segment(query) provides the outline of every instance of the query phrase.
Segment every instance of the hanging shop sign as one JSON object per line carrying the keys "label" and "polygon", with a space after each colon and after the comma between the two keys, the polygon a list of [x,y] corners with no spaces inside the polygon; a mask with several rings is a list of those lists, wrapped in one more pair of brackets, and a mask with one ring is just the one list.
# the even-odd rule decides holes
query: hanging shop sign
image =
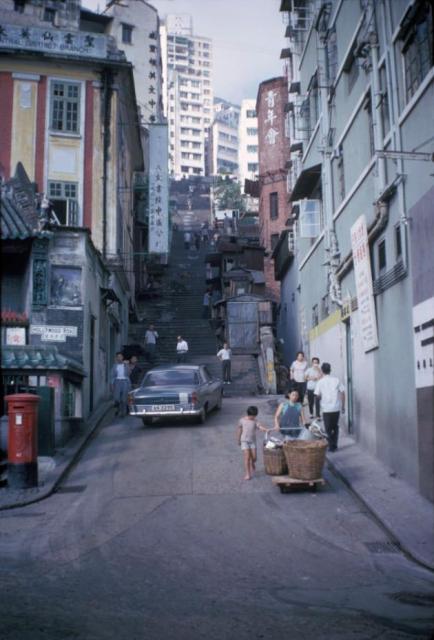
{"label": "hanging shop sign", "polygon": [[149,222],[148,249],[149,253],[158,254],[167,254],[169,249],[169,223],[168,200],[168,134],[167,125],[163,124],[153,124],[149,126],[149,147],[150,155],[149,178]]}
{"label": "hanging shop sign", "polygon": [[378,338],[375,306],[368,239],[366,219],[364,215],[361,215],[351,228],[351,241],[355,276],[357,299],[363,347],[366,352],[378,347]]}
{"label": "hanging shop sign", "polygon": [[73,338],[78,336],[78,328],[75,326],[64,326],[42,325],[30,325],[30,335],[37,335],[41,336],[41,341],[46,342],[66,342],[66,337],[71,337]]}

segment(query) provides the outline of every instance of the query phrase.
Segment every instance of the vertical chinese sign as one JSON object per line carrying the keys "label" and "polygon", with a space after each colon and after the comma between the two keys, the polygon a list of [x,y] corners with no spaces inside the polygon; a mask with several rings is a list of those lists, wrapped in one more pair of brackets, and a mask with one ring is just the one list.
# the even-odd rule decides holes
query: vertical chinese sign
{"label": "vertical chinese sign", "polygon": [[148,250],[150,254],[167,254],[169,250],[169,223],[168,200],[168,133],[166,124],[149,124],[149,151],[150,155],[149,174],[149,229]]}
{"label": "vertical chinese sign", "polygon": [[376,317],[369,249],[366,219],[364,215],[361,215],[351,228],[351,239],[358,306],[362,339],[364,350],[366,352],[378,347],[378,341]]}

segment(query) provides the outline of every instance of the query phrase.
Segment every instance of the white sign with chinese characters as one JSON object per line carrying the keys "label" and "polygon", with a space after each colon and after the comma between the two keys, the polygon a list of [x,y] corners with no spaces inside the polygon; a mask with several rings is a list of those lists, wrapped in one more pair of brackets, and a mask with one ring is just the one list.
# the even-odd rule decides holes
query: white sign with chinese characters
{"label": "white sign with chinese characters", "polygon": [[265,140],[267,141],[269,145],[275,145],[277,136],[279,135],[279,131],[274,128],[274,121],[277,117],[274,111],[276,104],[276,92],[272,90],[268,90],[265,98],[267,105],[267,117],[264,121],[265,125],[270,125],[270,128],[265,136]]}
{"label": "white sign with chinese characters", "polygon": [[30,325],[30,335],[41,335],[41,341],[52,342],[65,342],[67,337],[77,337],[78,333],[78,328],[74,326],[64,326],[42,325]]}
{"label": "white sign with chinese characters", "polygon": [[376,317],[375,303],[373,293],[372,274],[371,269],[367,229],[366,219],[363,214],[357,220],[351,228],[351,240],[355,277],[357,297],[361,331],[364,350],[366,352],[378,347],[378,339]]}
{"label": "white sign with chinese characters", "polygon": [[107,37],[103,34],[61,30],[53,27],[48,24],[46,28],[31,26],[21,26],[2,23],[0,27],[0,48],[11,49],[30,50],[55,54],[62,54],[85,57],[102,58],[107,58]]}
{"label": "white sign with chinese characters", "polygon": [[167,254],[169,249],[169,223],[168,200],[168,134],[167,125],[163,124],[154,124],[149,126],[149,153],[150,157],[149,178],[149,234],[148,249],[149,253],[163,254]]}

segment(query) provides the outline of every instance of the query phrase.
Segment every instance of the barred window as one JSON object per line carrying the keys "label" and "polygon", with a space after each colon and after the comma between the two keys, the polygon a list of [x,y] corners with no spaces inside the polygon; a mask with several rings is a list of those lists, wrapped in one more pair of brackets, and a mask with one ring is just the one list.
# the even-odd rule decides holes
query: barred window
{"label": "barred window", "polygon": [[80,107],[80,85],[76,83],[62,82],[55,81],[51,83],[51,130],[75,133],[79,133]]}
{"label": "barred window", "polygon": [[431,68],[434,64],[433,39],[433,14],[432,3],[427,1],[414,4],[414,14],[403,27],[402,35],[404,42],[402,50],[404,58],[405,83],[406,99],[408,102],[414,94]]}

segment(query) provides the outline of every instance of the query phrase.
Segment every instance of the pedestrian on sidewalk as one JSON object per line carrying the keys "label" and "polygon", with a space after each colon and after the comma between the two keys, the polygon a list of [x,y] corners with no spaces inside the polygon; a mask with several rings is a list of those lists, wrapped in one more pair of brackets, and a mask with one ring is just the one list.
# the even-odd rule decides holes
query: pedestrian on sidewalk
{"label": "pedestrian on sidewalk", "polygon": [[198,251],[200,250],[201,236],[199,232],[195,232],[194,237],[194,242],[196,250]]}
{"label": "pedestrian on sidewalk", "polygon": [[299,395],[297,389],[293,389],[287,393],[285,401],[279,404],[274,416],[274,430],[279,431],[284,435],[289,437],[292,439],[298,439],[302,433],[303,428],[306,426],[305,423],[301,404],[299,401]]}
{"label": "pedestrian on sidewalk", "polygon": [[210,313],[211,295],[209,289],[207,289],[204,294],[203,298],[202,317],[204,319],[209,319],[210,317]]}
{"label": "pedestrian on sidewalk", "polygon": [[131,388],[131,384],[129,376],[128,364],[124,363],[124,358],[122,352],[117,352],[115,364],[112,366],[110,380],[110,389],[114,399],[116,410],[116,415],[120,415],[122,417],[127,415],[127,402],[128,394]]}
{"label": "pedestrian on sidewalk", "polygon": [[140,384],[143,377],[143,369],[139,366],[137,356],[133,355],[130,359],[129,370],[129,375],[131,383],[132,388],[137,388]]}
{"label": "pedestrian on sidewalk", "polygon": [[314,356],[311,361],[311,366],[306,369],[305,378],[307,382],[307,391],[310,419],[314,419],[314,406],[315,408],[315,416],[318,420],[320,417],[320,401],[319,397],[314,395],[314,393],[318,380],[323,376],[320,366],[320,359]]}
{"label": "pedestrian on sidewalk", "polygon": [[157,341],[159,337],[158,333],[155,329],[154,325],[150,324],[145,334],[145,350],[150,363],[154,364],[156,359],[156,355]]}
{"label": "pedestrian on sidewalk", "polygon": [[329,451],[333,452],[337,450],[338,446],[339,426],[339,419],[340,413],[344,414],[345,410],[345,391],[344,387],[337,377],[330,375],[331,371],[331,365],[325,361],[321,366],[323,377],[317,382],[314,394],[320,398],[322,416],[326,433],[328,437]]}
{"label": "pedestrian on sidewalk", "polygon": [[224,342],[223,347],[218,351],[217,356],[222,364],[222,376],[224,384],[229,384],[232,382],[231,377],[231,350],[227,342]]}
{"label": "pedestrian on sidewalk", "polygon": [[290,370],[290,386],[289,390],[294,389],[298,390],[299,396],[299,401],[303,406],[306,389],[306,384],[305,375],[308,365],[303,350],[296,353],[296,358],[291,365]]}
{"label": "pedestrian on sidewalk", "polygon": [[191,234],[189,231],[185,231],[184,236],[184,247],[187,252],[190,248],[191,238]]}
{"label": "pedestrian on sidewalk", "polygon": [[249,406],[247,409],[247,414],[241,418],[238,423],[237,433],[238,443],[243,453],[243,457],[245,473],[244,480],[250,480],[255,470],[257,457],[256,436],[256,432],[258,429],[264,432],[270,431],[257,421],[258,409],[256,406]]}
{"label": "pedestrian on sidewalk", "polygon": [[187,355],[189,350],[188,343],[181,337],[183,336],[178,336],[177,339],[176,351],[177,359],[177,363],[185,363],[187,359]]}

